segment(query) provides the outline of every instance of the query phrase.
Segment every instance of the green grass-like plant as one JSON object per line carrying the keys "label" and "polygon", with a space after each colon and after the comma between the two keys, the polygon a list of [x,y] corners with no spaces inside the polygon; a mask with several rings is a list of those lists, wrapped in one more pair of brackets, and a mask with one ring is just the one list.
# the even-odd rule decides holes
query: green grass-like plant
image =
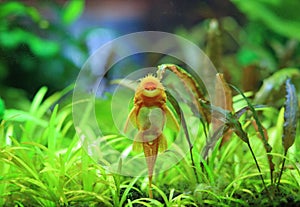
{"label": "green grass-like plant", "polygon": [[[258,206],[262,205],[271,206],[278,206],[292,202],[296,205],[300,203],[300,172],[298,160],[294,155],[295,151],[292,146],[289,152],[283,155],[278,150],[282,150],[281,141],[283,134],[284,115],[282,110],[278,111],[268,107],[261,107],[255,108],[243,94],[234,97],[234,108],[253,107],[259,123],[266,128],[269,135],[269,142],[273,147],[272,152],[266,153],[263,141],[258,135],[256,130],[250,124],[254,114],[245,112],[234,118],[240,123],[241,129],[247,134],[253,154],[237,133],[232,135],[231,140],[222,145],[219,139],[211,152],[208,160],[204,159],[200,153],[206,143],[206,136],[204,132],[197,134],[198,138],[193,144],[192,152],[187,155],[179,150],[185,156],[172,168],[155,176],[153,187],[153,199],[148,198],[148,179],[142,176],[130,177],[110,173],[90,157],[79,141],[74,129],[71,114],[71,103],[67,100],[61,103],[61,98],[71,90],[70,88],[45,98],[47,88],[41,88],[33,100],[30,109],[26,111],[11,109],[6,109],[0,127],[0,206],[7,206]],[[109,144],[113,144],[119,150],[125,150],[123,142],[128,142],[127,138],[117,134],[108,134],[103,137]],[[275,164],[274,175],[275,182],[271,179],[268,155],[272,156]],[[112,100],[110,96],[103,101],[108,103]],[[274,188],[274,183],[279,183],[278,188]],[[185,120],[189,129],[189,120]],[[285,166],[280,162],[285,159]],[[252,159],[254,154],[257,163]],[[120,159],[120,169],[123,163]],[[262,183],[261,177],[264,181],[265,187]],[[102,108],[96,113],[101,113]],[[259,165],[260,172],[256,169]]]}

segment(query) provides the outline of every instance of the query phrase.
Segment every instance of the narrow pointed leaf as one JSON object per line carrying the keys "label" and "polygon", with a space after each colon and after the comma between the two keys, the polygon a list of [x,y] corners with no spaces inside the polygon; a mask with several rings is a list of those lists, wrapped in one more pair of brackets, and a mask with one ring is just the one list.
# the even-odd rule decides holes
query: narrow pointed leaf
{"label": "narrow pointed leaf", "polygon": [[[231,87],[237,91],[239,93],[240,93],[247,103],[248,106],[253,115],[253,117],[257,126],[257,131],[258,131],[263,142],[264,147],[267,153],[270,153],[272,150],[272,148],[268,142],[267,138],[265,135],[267,134],[265,130],[264,132],[264,128],[261,123],[258,117],[258,115],[254,107],[250,102],[248,98],[246,97],[242,91],[235,87],[236,86],[231,85]],[[271,154],[267,154],[268,161],[269,165],[270,171],[271,182],[273,182],[273,174],[275,166],[275,165],[272,160],[273,156]]]}
{"label": "narrow pointed leaf", "polygon": [[194,170],[194,175],[195,173],[197,180],[198,178],[197,173],[195,169],[195,163],[193,157],[192,149],[193,147],[188,131],[187,125],[185,120],[184,115],[180,107],[178,102],[177,101],[172,95],[171,93],[166,90],[165,93],[166,91],[167,98],[170,103],[171,103],[177,114],[180,118],[180,121],[184,131],[184,133],[190,148],[190,153],[192,165]]}
{"label": "narrow pointed leaf", "polygon": [[279,186],[284,167],[287,153],[288,149],[292,146],[295,140],[297,124],[298,103],[298,100],[295,88],[293,84],[291,83],[290,79],[286,79],[286,99],[284,109],[285,107],[284,116],[284,122],[283,127],[282,142],[284,149],[284,157],[281,168],[277,184],[277,188]]}

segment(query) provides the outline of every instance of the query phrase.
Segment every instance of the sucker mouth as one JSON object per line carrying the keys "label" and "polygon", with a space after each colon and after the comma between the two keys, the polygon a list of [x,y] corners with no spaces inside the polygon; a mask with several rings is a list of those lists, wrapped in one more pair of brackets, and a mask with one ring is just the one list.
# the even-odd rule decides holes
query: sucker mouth
{"label": "sucker mouth", "polygon": [[157,84],[152,82],[147,82],[149,83],[145,83],[144,89],[148,91],[152,91],[156,89],[157,89]]}
{"label": "sucker mouth", "polygon": [[148,97],[153,97],[159,94],[160,93],[159,90],[157,90],[156,88],[151,90],[146,89],[143,91],[143,95],[147,96]]}

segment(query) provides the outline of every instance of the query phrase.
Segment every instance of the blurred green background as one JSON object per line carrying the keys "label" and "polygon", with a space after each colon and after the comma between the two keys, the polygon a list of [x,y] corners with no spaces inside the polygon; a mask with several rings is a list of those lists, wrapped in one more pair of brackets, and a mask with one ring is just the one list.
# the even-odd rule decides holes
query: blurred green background
{"label": "blurred green background", "polygon": [[[24,108],[41,86],[48,86],[48,95],[56,91],[61,90],[75,81],[80,69],[89,56],[104,43],[117,37],[132,32],[150,30],[166,31],[180,35],[195,43],[208,52],[218,69],[226,75],[228,81],[246,90],[257,90],[261,85],[263,80],[282,68],[291,67],[300,67],[300,51],[299,47],[300,33],[300,18],[298,14],[300,7],[300,1],[266,0],[245,1],[241,0],[223,1],[212,0],[190,1],[161,1],[157,0],[151,1],[144,0],[138,1],[105,0],[95,1],[90,0],[50,1],[28,1],[4,1],[0,3],[0,97],[4,100],[7,107]],[[209,46],[210,38],[208,32],[210,19],[217,19],[219,23],[220,37],[220,51],[209,52]],[[221,53],[214,58],[216,52]],[[114,78],[108,74],[107,78]]]}

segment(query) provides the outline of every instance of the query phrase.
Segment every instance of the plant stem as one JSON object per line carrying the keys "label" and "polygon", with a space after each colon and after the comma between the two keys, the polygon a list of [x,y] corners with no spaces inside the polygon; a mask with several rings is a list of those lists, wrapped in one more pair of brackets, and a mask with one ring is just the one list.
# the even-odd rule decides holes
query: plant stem
{"label": "plant stem", "polygon": [[193,170],[196,177],[197,184],[198,182],[199,184],[199,179],[197,173],[194,160],[193,158],[193,154],[192,152],[193,146],[191,142],[187,128],[187,126],[183,113],[181,113],[182,123],[183,128],[185,135],[186,138],[189,145],[189,148],[192,165]]}
{"label": "plant stem", "polygon": [[284,167],[287,153],[287,150],[285,150],[284,157],[282,165],[279,176],[277,184],[277,190],[279,187],[280,182]]}
{"label": "plant stem", "polygon": [[261,179],[264,187],[266,191],[270,198],[271,199],[272,199],[270,195],[269,190],[267,188],[263,178],[262,173],[256,158],[254,153],[252,149],[249,141],[248,140],[247,144],[250,150],[252,156],[255,162],[257,168],[259,172],[260,176]]}

